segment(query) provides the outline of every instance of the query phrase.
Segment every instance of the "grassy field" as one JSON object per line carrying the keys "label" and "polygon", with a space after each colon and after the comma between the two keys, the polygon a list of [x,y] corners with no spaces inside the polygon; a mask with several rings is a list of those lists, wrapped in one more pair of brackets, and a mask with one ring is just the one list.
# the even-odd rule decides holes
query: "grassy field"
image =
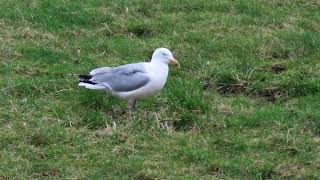
{"label": "grassy field", "polygon": [[[112,1],[98,0],[33,0],[29,1],[13,0],[0,0],[0,179],[14,178],[25,179],[31,178],[94,179],[104,178],[115,179],[210,179],[214,178],[270,179],[289,178],[320,179],[320,0],[314,0],[169,0]],[[167,84],[160,95],[138,102],[134,115],[134,125],[130,130],[126,129],[126,102],[114,97],[107,96],[103,91],[92,91],[77,87],[77,80],[69,73],[87,73],[90,69],[102,66],[116,66],[122,64],[148,60],[156,47],[170,48],[181,64],[181,69],[171,67]]]}

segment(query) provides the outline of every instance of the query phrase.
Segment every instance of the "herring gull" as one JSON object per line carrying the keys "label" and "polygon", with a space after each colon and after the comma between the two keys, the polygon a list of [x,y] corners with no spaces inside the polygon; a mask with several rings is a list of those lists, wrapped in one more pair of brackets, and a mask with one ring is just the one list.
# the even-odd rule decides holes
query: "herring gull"
{"label": "herring gull", "polygon": [[132,111],[135,105],[137,100],[143,98],[154,95],[159,93],[164,86],[166,82],[168,74],[169,69],[168,64],[174,64],[181,68],[179,63],[173,56],[169,49],[163,48],[159,48],[154,51],[150,62],[143,62],[123,65],[116,67],[105,67],[99,68],[92,70],[89,74],[85,75],[78,75],[79,79],[79,85],[89,89],[101,89],[105,90],[115,96],[117,96],[128,101],[128,125],[131,126],[132,124]]}

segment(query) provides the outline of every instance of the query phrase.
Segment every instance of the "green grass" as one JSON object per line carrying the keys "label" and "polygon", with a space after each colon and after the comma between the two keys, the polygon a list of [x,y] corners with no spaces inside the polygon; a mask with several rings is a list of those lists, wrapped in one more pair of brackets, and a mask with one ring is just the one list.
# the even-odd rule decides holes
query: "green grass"
{"label": "green grass", "polygon": [[[169,0],[105,1],[101,0],[75,1],[57,0],[7,1],[0,0],[0,179],[15,178],[21,179],[40,178],[83,179],[89,178],[128,179],[273,179],[285,178],[320,179],[320,3],[316,0],[198,0]],[[160,95],[138,102],[134,115],[133,129],[126,129],[126,102],[114,97],[106,96],[104,92],[79,88],[75,79],[67,74],[74,73],[83,73],[100,66],[114,66],[149,59],[153,50],[158,47],[168,47],[181,63],[182,69],[171,68],[167,84]]]}

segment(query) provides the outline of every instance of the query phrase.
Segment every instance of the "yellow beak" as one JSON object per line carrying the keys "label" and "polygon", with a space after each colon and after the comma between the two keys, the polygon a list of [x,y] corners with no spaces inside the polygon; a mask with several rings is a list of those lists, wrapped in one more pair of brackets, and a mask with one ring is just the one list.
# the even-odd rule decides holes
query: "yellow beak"
{"label": "yellow beak", "polygon": [[180,64],[177,60],[173,58],[174,59],[170,59],[170,64],[178,65],[176,66],[179,68],[180,68]]}

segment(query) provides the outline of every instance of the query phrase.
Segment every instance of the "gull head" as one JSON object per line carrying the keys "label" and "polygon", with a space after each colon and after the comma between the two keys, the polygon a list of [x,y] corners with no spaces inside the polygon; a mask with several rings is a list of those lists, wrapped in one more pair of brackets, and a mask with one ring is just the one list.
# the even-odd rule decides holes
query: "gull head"
{"label": "gull head", "polygon": [[167,64],[172,64],[177,65],[178,68],[180,68],[180,64],[179,63],[173,56],[170,50],[166,48],[159,48],[155,50],[152,56],[152,60],[151,61],[161,62]]}

